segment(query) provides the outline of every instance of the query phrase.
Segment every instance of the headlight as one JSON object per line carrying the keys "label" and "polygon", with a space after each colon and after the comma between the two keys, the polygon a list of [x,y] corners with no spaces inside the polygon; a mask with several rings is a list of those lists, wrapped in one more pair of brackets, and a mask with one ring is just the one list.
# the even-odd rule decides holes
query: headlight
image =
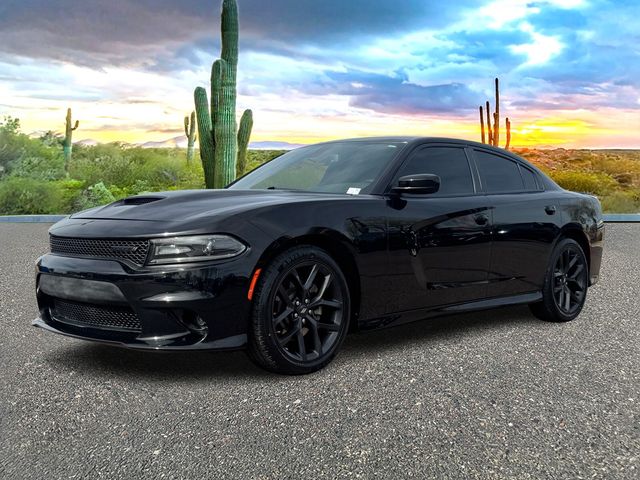
{"label": "headlight", "polygon": [[149,265],[180,263],[196,262],[228,258],[236,256],[245,251],[247,247],[239,241],[227,235],[202,235],[200,236],[191,236],[154,239],[151,240],[150,256],[148,262]]}

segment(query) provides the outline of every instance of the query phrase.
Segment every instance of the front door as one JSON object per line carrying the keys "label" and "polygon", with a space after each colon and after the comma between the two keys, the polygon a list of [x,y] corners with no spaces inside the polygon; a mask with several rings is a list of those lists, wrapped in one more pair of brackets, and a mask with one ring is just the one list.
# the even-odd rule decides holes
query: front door
{"label": "front door", "polygon": [[475,180],[464,148],[459,146],[431,144],[417,149],[406,159],[393,180],[394,185],[400,176],[428,173],[438,175],[441,180],[439,192],[432,194],[404,194],[400,196],[390,196],[387,205],[390,269],[390,296],[389,313],[463,303],[485,297],[491,249],[491,211],[486,205],[486,196],[476,194]]}

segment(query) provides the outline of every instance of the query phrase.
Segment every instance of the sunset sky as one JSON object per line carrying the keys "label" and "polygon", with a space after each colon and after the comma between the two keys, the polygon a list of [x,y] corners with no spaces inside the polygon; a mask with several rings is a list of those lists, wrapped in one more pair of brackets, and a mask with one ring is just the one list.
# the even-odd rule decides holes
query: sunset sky
{"label": "sunset sky", "polygon": [[[241,47],[238,84],[238,114],[246,107],[254,110],[255,125],[252,140],[307,143],[336,138],[389,134],[449,136],[479,140],[478,105],[493,99],[493,77],[500,76],[503,114],[512,118],[514,145],[640,148],[640,1],[566,0],[429,1],[425,0],[239,0]],[[183,117],[193,109],[193,88],[207,85],[212,61],[219,56],[219,0],[0,0],[0,116],[9,115],[20,118],[24,131],[62,130],[66,108],[71,107],[81,126],[73,138],[133,142],[159,141],[181,135]]]}

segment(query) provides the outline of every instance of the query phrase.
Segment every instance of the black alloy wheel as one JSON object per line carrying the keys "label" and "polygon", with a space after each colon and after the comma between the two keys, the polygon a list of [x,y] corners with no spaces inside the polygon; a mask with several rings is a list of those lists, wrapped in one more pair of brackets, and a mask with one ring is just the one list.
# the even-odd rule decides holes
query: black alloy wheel
{"label": "black alloy wheel", "polygon": [[553,273],[553,286],[554,298],[559,309],[566,315],[570,315],[582,306],[586,293],[587,288],[586,269],[587,269],[582,252],[578,251],[574,248],[567,246],[558,256]]}
{"label": "black alloy wheel", "polygon": [[578,316],[585,303],[589,279],[588,266],[585,254],[579,244],[571,239],[561,239],[552,253],[544,284],[542,301],[530,305],[532,311],[537,317],[547,321],[562,322],[572,320]]}
{"label": "black alloy wheel", "polygon": [[350,299],[346,281],[339,267],[327,253],[315,247],[298,247],[288,251],[276,258],[263,274],[254,298],[253,325],[249,348],[250,356],[261,366],[279,373],[295,374],[308,373],[323,367],[333,359],[348,329]]}

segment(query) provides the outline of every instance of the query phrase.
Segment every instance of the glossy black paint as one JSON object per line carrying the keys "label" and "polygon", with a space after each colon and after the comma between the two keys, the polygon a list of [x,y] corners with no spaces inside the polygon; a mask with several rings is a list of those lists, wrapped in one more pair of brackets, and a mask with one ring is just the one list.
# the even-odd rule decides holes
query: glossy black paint
{"label": "glossy black paint", "polygon": [[[150,266],[138,267],[123,261],[46,254],[37,260],[37,296],[41,315],[33,324],[63,334],[138,348],[169,349],[218,349],[242,347],[246,343],[250,304],[247,294],[253,273],[268,264],[273,257],[294,244],[314,244],[328,251],[343,269],[353,298],[354,324],[361,328],[376,328],[410,321],[438,314],[537,301],[552,248],[562,235],[573,237],[584,247],[589,263],[590,283],[597,282],[602,254],[604,227],[599,204],[594,197],[565,191],[524,160],[508,152],[472,142],[435,138],[389,137],[388,141],[404,141],[406,145],[386,168],[368,195],[349,195],[270,190],[208,190],[155,193],[146,200],[136,197],[73,215],[51,227],[50,234],[65,237],[125,239],[218,233],[234,235],[250,247],[237,258],[201,264]],[[473,175],[474,193],[466,196],[437,196],[392,192],[400,166],[418,149],[432,145],[449,145],[464,149]],[[141,335],[68,325],[54,320],[48,312],[54,298],[65,298],[100,305],[126,304],[136,312],[143,326]],[[474,152],[482,149],[497,153],[535,172],[538,184],[530,192],[487,194],[476,166]],[[77,279],[65,288],[53,287],[60,278]],[[54,277],[43,282],[44,275]]]}

